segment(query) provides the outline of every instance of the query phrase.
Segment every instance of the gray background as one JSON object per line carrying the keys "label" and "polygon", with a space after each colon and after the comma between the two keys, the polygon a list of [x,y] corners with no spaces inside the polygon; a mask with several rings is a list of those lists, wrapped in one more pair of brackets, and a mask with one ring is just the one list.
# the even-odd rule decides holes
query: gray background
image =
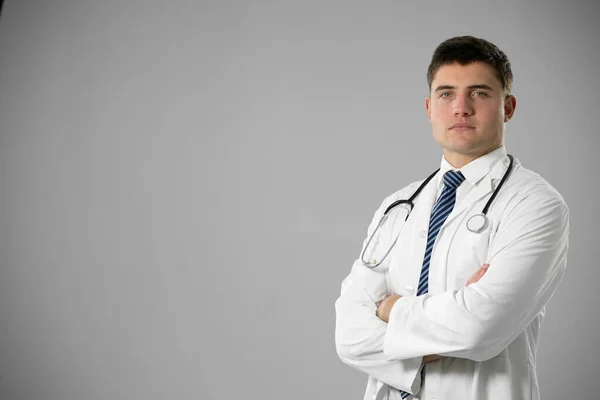
{"label": "gray background", "polygon": [[494,41],[512,60],[518,104],[514,119],[507,125],[506,148],[531,169],[541,174],[562,193],[571,209],[571,244],[568,269],[561,286],[549,306],[539,348],[538,375],[544,399],[597,399],[599,371],[598,338],[600,334],[599,291],[598,201],[599,7],[590,2],[424,2],[409,6],[400,1],[58,1],[7,1],[0,22],[0,398],[32,400],[97,399],[362,399],[366,376],[339,362],[334,347],[334,302],[359,248],[372,215],[384,197],[413,180],[422,179],[439,165],[441,153],[432,137],[424,106],[427,89],[425,73],[435,46],[453,35],[470,34]]}

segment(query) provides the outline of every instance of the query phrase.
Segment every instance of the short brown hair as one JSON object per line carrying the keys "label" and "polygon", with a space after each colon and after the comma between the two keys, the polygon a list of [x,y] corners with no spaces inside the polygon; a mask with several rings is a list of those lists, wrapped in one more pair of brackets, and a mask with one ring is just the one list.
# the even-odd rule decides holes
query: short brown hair
{"label": "short brown hair", "polygon": [[509,60],[505,53],[501,51],[498,47],[489,41],[471,36],[461,36],[451,38],[441,43],[435,50],[427,72],[427,78],[430,92],[433,79],[439,68],[445,65],[456,63],[462,65],[466,65],[475,62],[482,62],[492,67],[496,72],[496,76],[500,80],[504,94],[509,96],[512,88],[513,76]]}

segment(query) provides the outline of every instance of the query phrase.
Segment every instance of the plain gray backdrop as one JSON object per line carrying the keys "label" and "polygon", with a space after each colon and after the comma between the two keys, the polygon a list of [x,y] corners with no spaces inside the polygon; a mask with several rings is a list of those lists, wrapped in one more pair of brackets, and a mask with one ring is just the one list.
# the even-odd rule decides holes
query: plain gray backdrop
{"label": "plain gray backdrop", "polygon": [[367,376],[339,362],[334,347],[334,305],[342,282],[357,255],[373,213],[385,196],[415,180],[422,179],[439,166],[441,151],[432,137],[423,102],[428,90],[425,75],[435,46],[449,37],[468,34],[489,39],[506,52],[512,62],[517,109],[506,130],[506,149],[560,190],[571,210],[571,243],[567,273],[549,306],[539,345],[538,372],[543,399],[598,399],[600,318],[598,213],[599,92],[599,9],[592,1],[501,2],[303,1],[113,1],[7,0],[0,21],[0,400],[314,399],[362,399]]}

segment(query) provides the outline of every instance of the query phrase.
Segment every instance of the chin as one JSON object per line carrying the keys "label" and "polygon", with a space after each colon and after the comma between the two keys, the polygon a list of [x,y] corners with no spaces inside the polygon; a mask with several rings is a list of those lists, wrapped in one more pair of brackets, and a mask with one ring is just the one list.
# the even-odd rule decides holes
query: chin
{"label": "chin", "polygon": [[480,150],[480,146],[479,146],[471,141],[465,140],[458,140],[454,139],[446,142],[441,146],[446,150],[455,153],[469,155],[476,154]]}

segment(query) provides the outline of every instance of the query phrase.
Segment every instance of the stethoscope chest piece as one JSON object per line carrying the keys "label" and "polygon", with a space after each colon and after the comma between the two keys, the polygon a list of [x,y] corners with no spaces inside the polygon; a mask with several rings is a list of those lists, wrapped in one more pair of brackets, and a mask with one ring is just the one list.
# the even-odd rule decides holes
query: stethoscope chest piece
{"label": "stethoscope chest piece", "polygon": [[467,229],[471,232],[476,233],[480,233],[487,227],[488,223],[488,219],[486,215],[482,213],[481,213],[471,216],[467,222]]}

